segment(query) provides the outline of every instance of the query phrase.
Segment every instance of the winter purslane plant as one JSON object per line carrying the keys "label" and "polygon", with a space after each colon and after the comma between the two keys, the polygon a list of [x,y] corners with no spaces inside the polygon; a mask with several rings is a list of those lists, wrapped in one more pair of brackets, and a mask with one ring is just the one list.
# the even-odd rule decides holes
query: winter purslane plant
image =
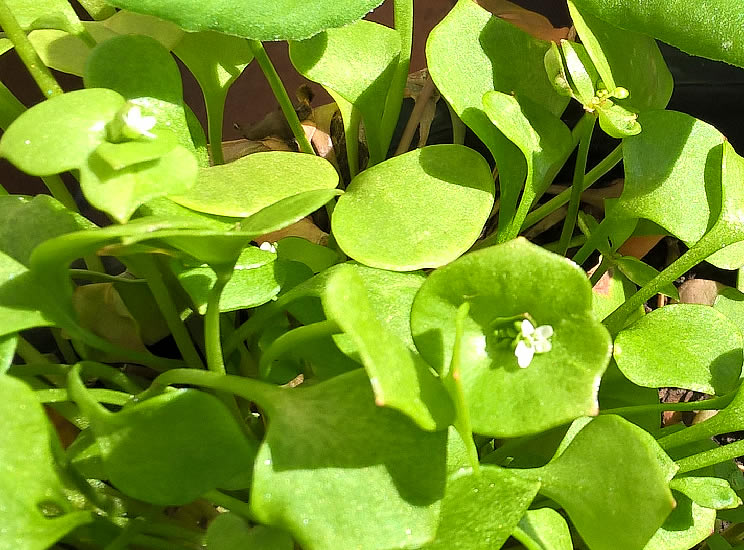
{"label": "winter purslane plant", "polygon": [[[744,538],[743,477],[732,458],[744,454],[744,441],[719,446],[711,437],[744,428],[743,351],[744,293],[724,288],[712,305],[678,303],[646,312],[645,301],[659,293],[679,297],[674,281],[704,260],[728,271],[744,267],[744,160],[715,128],[684,113],[665,110],[674,85],[655,38],[701,56],[744,66],[744,7],[735,0],[568,0],[578,40],[545,41],[514,25],[508,2],[460,0],[427,39],[428,72],[451,111],[454,143],[424,146],[397,156],[388,153],[403,101],[412,44],[413,0],[393,0],[395,29],[361,19],[383,0],[79,0],[91,21],[81,21],[66,0],[0,0],[1,52],[16,50],[47,99],[28,109],[0,84],[0,155],[22,171],[42,178],[52,196],[0,194],[0,549],[393,549],[398,548],[571,550],[686,550],[702,543],[712,550],[738,548]],[[225,98],[231,85],[251,62],[259,64],[280,102],[297,150],[260,152],[226,163],[221,134]],[[349,182],[337,161],[317,154],[263,46],[267,40],[287,40],[296,70],[329,91],[342,118]],[[648,234],[674,236],[689,248],[662,272],[624,252],[623,243]],[[581,210],[581,194],[621,162],[626,176],[621,196],[607,200],[600,220]],[[274,242],[264,237],[321,210],[328,213],[326,245],[289,235]],[[176,56],[196,78],[203,92],[208,119],[207,135],[184,100]],[[567,204],[559,240],[542,247],[520,235]],[[616,149],[588,170],[589,145],[600,131],[617,140]],[[663,411],[718,411],[691,427],[660,422]],[[659,403],[660,387],[679,387],[709,395],[695,403]],[[543,196],[569,158],[574,158],[572,186],[548,201]],[[82,76],[85,89],[63,92],[49,68]],[[486,148],[489,158],[463,144],[463,122]],[[561,117],[572,100],[583,106],[581,119],[570,128]],[[67,172],[80,183],[77,202],[60,175]],[[598,250],[602,261],[590,278],[582,267]],[[105,213],[98,226],[79,211]],[[719,519],[731,525],[711,537]]]}

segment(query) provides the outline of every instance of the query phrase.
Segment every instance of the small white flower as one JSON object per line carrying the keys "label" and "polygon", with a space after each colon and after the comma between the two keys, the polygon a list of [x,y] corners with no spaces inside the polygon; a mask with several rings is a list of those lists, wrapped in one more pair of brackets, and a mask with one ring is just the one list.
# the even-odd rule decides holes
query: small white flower
{"label": "small white flower", "polygon": [[259,248],[264,251],[275,253],[277,252],[276,247],[276,243],[271,243],[267,241],[261,244]]}
{"label": "small white flower", "polygon": [[143,116],[142,113],[141,107],[137,105],[132,105],[126,112],[122,114],[122,120],[124,123],[126,129],[136,134],[144,136],[153,139],[157,137],[149,131],[154,127],[157,122],[155,116]]}
{"label": "small white flower", "polygon": [[548,352],[553,348],[550,339],[553,335],[553,328],[549,325],[545,325],[535,328],[528,319],[523,319],[520,326],[520,333],[517,337],[517,342],[514,351],[516,357],[520,368],[525,368],[529,366],[535,354],[544,353]]}

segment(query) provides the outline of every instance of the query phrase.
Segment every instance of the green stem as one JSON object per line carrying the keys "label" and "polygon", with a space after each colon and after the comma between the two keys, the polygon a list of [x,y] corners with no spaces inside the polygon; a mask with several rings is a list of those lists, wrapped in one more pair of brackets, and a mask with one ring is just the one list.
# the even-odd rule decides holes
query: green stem
{"label": "green stem", "polygon": [[679,467],[677,475],[700,469],[733,459],[744,454],[744,439],[736,442],[681,459],[676,462]]}
{"label": "green stem", "polygon": [[131,279],[117,276],[109,275],[103,272],[81,269],[69,269],[69,274],[72,279],[82,280],[92,282],[106,282],[132,284],[145,284],[147,283],[146,279],[136,278],[138,279]]}
{"label": "green stem", "polygon": [[387,97],[381,128],[382,143],[387,152],[399,118],[406,84],[408,78],[413,41],[414,0],[394,0],[394,16],[395,28],[400,37],[401,51],[396,71],[393,77]]}
{"label": "green stem", "polygon": [[[130,394],[139,394],[143,389],[122,372],[106,364],[89,361],[83,361],[77,364],[81,366],[81,371],[86,377],[97,378],[110,382],[118,386],[126,392]],[[56,364],[44,362],[21,365],[15,365],[10,368],[8,373],[18,377],[31,376],[67,376],[72,367],[68,365]]]}
{"label": "green stem", "polygon": [[225,163],[222,142],[222,134],[224,113],[225,95],[221,96],[218,101],[213,98],[209,98],[204,94],[207,118],[208,132],[212,161],[213,165],[220,165]]}
{"label": "green stem", "polygon": [[583,190],[588,154],[594,128],[596,125],[596,117],[591,115],[591,121],[584,133],[580,138],[571,189],[571,195],[568,209],[559,241],[560,244],[558,254],[565,256],[568,249],[569,242],[573,234],[575,227],[580,205],[580,200]]}
{"label": "green stem", "polygon": [[202,497],[217,505],[227,509],[247,519],[252,521],[254,517],[249,504],[229,495],[217,490],[213,490],[204,494]]}
{"label": "green stem", "polygon": [[6,130],[11,123],[27,109],[4,84],[0,82],[0,129]]}
{"label": "green stem", "polygon": [[277,100],[294,136],[297,141],[302,152],[310,154],[315,154],[314,150],[311,145],[306,135],[292,103],[282,82],[261,42],[257,40],[253,40],[249,39],[248,42],[254,56],[266,78]]}
{"label": "green stem", "polygon": [[346,128],[345,138],[347,161],[349,168],[350,179],[354,179],[359,171],[359,134],[361,119],[361,112],[357,108],[352,106],[350,113],[350,119]]}
{"label": "green stem", "polygon": [[684,254],[640,289],[602,321],[613,336],[622,329],[625,321],[629,315],[643,304],[663,287],[672,283],[689,270],[727,244],[718,236],[718,232],[715,226]]}
{"label": "green stem", "polygon": [[23,337],[19,335],[18,338],[16,348],[16,352],[26,363],[31,364],[40,363],[51,364],[51,362]]}
{"label": "green stem", "polygon": [[259,374],[260,378],[265,379],[269,377],[274,362],[280,358],[291,353],[308,342],[343,332],[335,322],[330,320],[299,327],[288,332],[282,335],[273,342],[262,356],[259,363]]}
{"label": "green stem", "polygon": [[223,347],[224,356],[229,356],[237,347],[240,343],[250,339],[274,316],[280,313],[281,309],[273,303],[269,303],[260,309],[254,311],[251,317],[236,329],[226,340]]}
{"label": "green stem", "polygon": [[25,65],[40,89],[45,98],[63,94],[64,92],[57,82],[48,67],[44,64],[15,17],[5,0],[0,0],[0,26],[8,37],[13,43],[18,55]]}
{"label": "green stem", "polygon": [[[132,397],[130,394],[106,389],[95,388],[87,390],[91,398],[100,403],[105,403],[115,405],[122,406],[131,401]],[[35,395],[40,403],[55,403],[75,401],[69,394],[68,390],[64,388],[53,388],[47,389],[36,390]]]}
{"label": "green stem", "polygon": [[456,334],[451,363],[447,372],[442,375],[443,382],[455,405],[456,415],[454,426],[457,430],[466,448],[469,461],[474,473],[478,474],[480,466],[478,452],[473,437],[471,420],[464,393],[461,380],[462,348],[465,320],[469,312],[470,304],[466,301],[458,309],[455,320]]}
{"label": "green stem", "polygon": [[51,328],[51,332],[64,361],[70,364],[74,364],[78,361],[78,357],[73,348],[69,340],[64,337],[60,328]]}
{"label": "green stem", "polygon": [[190,368],[201,369],[205,368],[204,364],[185,325],[182,320],[168,288],[163,279],[162,273],[156,259],[148,255],[139,255],[128,258],[128,262],[140,275],[146,279],[149,287],[184,360]]}
{"label": "green stem", "polygon": [[[526,218],[522,228],[524,230],[534,225],[569,201],[571,194],[571,189],[566,189],[536,209],[531,213]],[[583,192],[614,168],[622,159],[622,145],[619,145],[606,157],[589,172],[584,179],[582,187]]]}
{"label": "green stem", "polygon": [[42,176],[41,179],[53,197],[61,203],[68,209],[74,212],[78,212],[79,209],[67,187],[59,175]]}
{"label": "green stem", "polygon": [[462,121],[454,110],[448,102],[447,105],[450,115],[452,129],[453,135],[453,144],[463,145],[465,141],[466,133],[466,125]]}
{"label": "green stem", "polygon": [[613,414],[611,415],[626,416],[642,413],[660,412],[669,411],[687,411],[710,410],[719,410],[726,407],[733,400],[734,394],[730,394],[719,397],[695,402],[664,403],[645,405],[621,407],[601,410],[599,414],[604,415]]}

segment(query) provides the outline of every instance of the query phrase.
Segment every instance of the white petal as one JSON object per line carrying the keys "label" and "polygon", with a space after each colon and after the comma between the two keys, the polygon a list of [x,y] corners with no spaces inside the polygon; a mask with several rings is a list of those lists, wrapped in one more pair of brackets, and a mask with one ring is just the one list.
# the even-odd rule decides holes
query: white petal
{"label": "white petal", "polygon": [[537,340],[533,345],[536,353],[545,353],[551,351],[552,345],[550,341],[546,340]]}
{"label": "white petal", "polygon": [[535,332],[535,328],[528,319],[524,319],[521,324],[521,333],[523,336],[527,336],[531,335]]}
{"label": "white petal", "polygon": [[544,325],[539,327],[535,330],[537,338],[545,340],[553,336],[554,332],[552,326],[548,325]]}
{"label": "white petal", "polygon": [[515,349],[514,353],[517,358],[519,367],[521,368],[525,368],[529,366],[534,356],[535,350],[524,341],[520,340]]}

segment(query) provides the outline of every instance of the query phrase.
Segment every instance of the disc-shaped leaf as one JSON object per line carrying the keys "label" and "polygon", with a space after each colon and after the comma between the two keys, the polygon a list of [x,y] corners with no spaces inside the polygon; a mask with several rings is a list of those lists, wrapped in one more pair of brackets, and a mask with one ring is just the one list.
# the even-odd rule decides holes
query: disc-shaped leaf
{"label": "disc-shaped leaf", "polygon": [[[61,30],[50,29],[34,30],[27,35],[45,65],[56,70],[82,77],[84,73],[85,63],[92,50],[91,46],[79,37]],[[84,26],[96,42],[101,42],[113,37],[116,33],[98,22],[85,22]]]}
{"label": "disc-shaped leaf", "polygon": [[620,29],[615,21],[608,23],[578,8],[579,2],[568,1],[568,6],[579,36],[594,64],[607,90],[612,93],[619,87],[625,88],[629,93],[627,99],[617,100],[620,105],[638,112],[651,109],[663,109],[667,106],[673,90],[672,76],[654,39],[628,29]]}
{"label": "disc-shaped leaf", "polygon": [[309,39],[291,44],[290,53],[292,63],[303,76],[322,85],[354,106],[362,114],[370,155],[370,161],[375,164],[384,160],[388,146],[381,140],[381,122],[387,96],[400,52],[400,38],[397,32],[385,26],[369,21],[359,21],[346,27],[328,30]]}
{"label": "disc-shaped leaf", "polygon": [[168,20],[189,31],[204,31],[209,30],[259,40],[297,40],[310,37],[326,29],[344,26],[361,18],[381,4],[383,0],[348,0],[334,4],[329,4],[323,0],[245,0],[237,2],[233,0],[219,0],[206,3],[196,0],[112,0],[110,4],[133,11],[153,15]]}
{"label": "disc-shaped leaf", "polygon": [[21,170],[31,175],[42,176],[55,174],[80,167],[88,156],[105,138],[105,126],[116,114],[125,102],[124,98],[113,90],[103,89],[77,90],[54,97],[36,105],[18,117],[10,126],[0,140],[0,154]]}
{"label": "disc-shaped leaf", "polygon": [[96,403],[88,394],[75,371],[71,371],[68,389],[83,413],[89,418],[101,452],[102,465],[110,482],[118,489],[128,496],[158,505],[176,505],[190,502],[206,492],[221,486],[250,467],[255,457],[257,443],[248,439],[223,403],[212,395],[196,390],[184,389],[165,393],[130,406],[117,413],[111,413]]}
{"label": "disc-shaped leaf", "polygon": [[377,317],[368,299],[363,280],[353,267],[344,265],[336,268],[327,283],[322,299],[324,309],[329,320],[335,321],[351,339],[370,378],[377,405],[394,408],[409,416],[425,430],[443,429],[450,424],[453,418],[452,404],[442,383],[432,372],[429,366],[414,352],[407,348],[403,342],[387,331]]}
{"label": "disc-shaped leaf", "polygon": [[237,548],[250,548],[254,550],[293,550],[294,544],[290,536],[279,530],[260,525],[251,527],[244,519],[233,513],[222,513],[210,522],[206,537],[206,544],[207,550],[233,550]]}
{"label": "disc-shaped leaf", "polygon": [[539,489],[539,482],[525,480],[515,476],[508,470],[492,466],[484,465],[477,472],[463,468],[449,478],[442,505],[440,522],[436,537],[432,542],[422,547],[422,550],[488,550],[501,547],[508,538],[526,511]]}
{"label": "disc-shaped leaf", "polygon": [[541,493],[561,504],[587,545],[594,550],[642,550],[674,507],[674,501],[667,482],[676,467],[648,433],[619,417],[608,415],[594,419],[576,435],[564,452],[548,465],[535,470],[523,470],[524,475],[537,477],[542,483]]}
{"label": "disc-shaped leaf", "polygon": [[739,380],[743,360],[742,345],[742,335],[737,326],[725,316],[709,306],[694,304],[676,304],[655,310],[618,334],[615,342],[614,357],[620,370],[634,383],[647,387],[679,387],[711,394],[721,395],[734,390]]}
{"label": "disc-shaped leaf", "polygon": [[338,175],[332,164],[318,156],[277,151],[249,155],[229,164],[205,168],[200,171],[195,185],[186,193],[171,199],[185,207],[202,212],[223,216],[248,217],[281,200],[308,191],[326,189],[334,189],[338,184]]}
{"label": "disc-shaped leaf", "polygon": [[[607,331],[593,317],[591,288],[583,271],[577,265],[519,238],[508,243],[473,252],[430,275],[414,301],[411,324],[415,343],[423,357],[440,372],[451,360],[455,335],[455,312],[465,302],[470,303],[470,313],[465,320],[461,378],[474,432],[500,437],[511,437],[539,432],[583,416],[596,414],[598,382],[608,363],[610,352],[610,340]],[[526,314],[539,326],[552,326],[551,351],[535,354],[527,368],[519,368],[511,340],[499,338],[500,331],[511,326]]]}
{"label": "disc-shaped leaf", "polygon": [[271,419],[256,461],[250,505],[257,521],[288,530],[304,548],[349,548],[382,549],[420,546],[433,539],[438,525],[440,504],[445,488],[445,455],[447,432],[424,432],[399,412],[377,406],[366,373],[356,370],[313,386],[279,390],[271,402],[261,403]]}
{"label": "disc-shaped leaf", "polygon": [[561,514],[550,508],[539,508],[541,509],[528,510],[520,521],[513,534],[514,538],[518,540],[529,550],[572,550],[574,547],[571,539],[571,535],[566,521]]}
{"label": "disc-shaped leaf", "polygon": [[365,265],[399,271],[409,271],[429,267],[437,267],[450,262],[466,251],[477,240],[493,205],[494,185],[489,166],[480,155],[471,149],[457,145],[436,145],[422,148],[388,160],[363,172],[353,180],[335,208],[332,221],[334,235],[339,245],[346,254]]}
{"label": "disc-shaped leaf", "polygon": [[[58,476],[51,449],[50,437],[54,437],[43,409],[33,391],[24,383],[3,373],[0,377],[0,415],[6,419],[0,444],[0,505],[3,511],[2,544],[5,548],[22,548],[32,550],[45,550],[77,527],[92,520],[88,512],[74,511],[65,496],[63,485]],[[51,517],[46,517],[45,510],[49,511]]]}
{"label": "disc-shaped leaf", "polygon": [[744,67],[744,42],[740,22],[744,17],[744,6],[736,0],[720,0],[712,3],[684,0],[626,0],[622,2],[607,2],[603,0],[574,0],[575,4],[587,12],[625,30],[642,33],[657,38],[691,54],[717,60]]}

